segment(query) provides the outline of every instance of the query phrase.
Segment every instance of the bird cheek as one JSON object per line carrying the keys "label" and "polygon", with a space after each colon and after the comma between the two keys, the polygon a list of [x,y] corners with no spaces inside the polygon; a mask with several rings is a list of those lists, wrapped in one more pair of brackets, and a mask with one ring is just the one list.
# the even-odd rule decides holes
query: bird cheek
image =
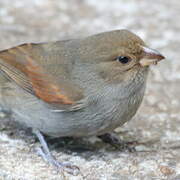
{"label": "bird cheek", "polygon": [[119,68],[121,67],[117,67],[117,64],[116,67],[114,63],[114,65],[111,63],[107,63],[105,64],[101,64],[98,68],[98,74],[101,79],[107,82],[109,82],[113,83],[115,77],[117,77],[121,71],[120,70]]}
{"label": "bird cheek", "polygon": [[105,71],[101,71],[100,70],[99,75],[102,79],[106,79],[107,77],[107,73]]}

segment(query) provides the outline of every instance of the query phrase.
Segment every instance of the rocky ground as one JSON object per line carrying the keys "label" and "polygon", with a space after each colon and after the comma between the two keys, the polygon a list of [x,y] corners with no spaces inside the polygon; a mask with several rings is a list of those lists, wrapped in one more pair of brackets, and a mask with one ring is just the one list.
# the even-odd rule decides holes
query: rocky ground
{"label": "rocky ground", "polygon": [[[143,144],[136,147],[137,152],[132,153],[119,151],[114,149],[108,145],[103,143],[97,138],[82,142],[68,141],[64,147],[63,143],[57,147],[51,148],[54,155],[61,161],[69,161],[79,166],[83,175],[75,177],[67,174],[61,174],[56,172],[36,155],[35,151],[39,144],[31,133],[14,127],[11,122],[2,119],[0,125],[0,179],[5,180],[59,180],[63,179],[78,180],[84,179],[91,180],[148,180],[155,179],[180,180],[180,174],[180,92],[180,62],[179,58],[180,36],[180,1],[176,0],[154,0],[150,1],[136,0],[105,0],[101,1],[93,0],[21,0],[0,0],[0,49],[4,49],[25,42],[31,42],[50,41],[68,38],[83,36],[98,32],[115,29],[126,28],[134,32],[143,38],[150,46],[159,51],[166,56],[166,60],[153,68],[152,66],[145,98],[141,108],[131,122],[116,130],[122,138],[128,141],[136,140],[143,143]],[[56,142],[50,142],[52,147]]]}

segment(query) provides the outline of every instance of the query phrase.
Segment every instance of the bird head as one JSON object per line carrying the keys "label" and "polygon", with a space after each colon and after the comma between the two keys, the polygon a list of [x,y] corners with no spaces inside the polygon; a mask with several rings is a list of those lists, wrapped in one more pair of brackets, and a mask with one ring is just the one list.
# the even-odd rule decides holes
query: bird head
{"label": "bird head", "polygon": [[96,70],[103,79],[111,83],[119,83],[122,81],[127,81],[134,78],[137,74],[143,74],[141,75],[147,74],[148,68],[151,64],[156,64],[165,57],[157,51],[148,47],[142,39],[133,33],[127,30],[115,30],[117,31],[112,31],[98,34],[88,37],[82,40],[81,45],[81,57],[84,63],[93,64]]}

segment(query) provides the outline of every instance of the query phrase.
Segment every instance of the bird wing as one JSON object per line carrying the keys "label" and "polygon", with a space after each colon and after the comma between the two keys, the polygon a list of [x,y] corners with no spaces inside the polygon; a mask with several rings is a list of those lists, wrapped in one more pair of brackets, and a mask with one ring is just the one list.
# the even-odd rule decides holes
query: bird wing
{"label": "bird wing", "polygon": [[[0,69],[10,80],[15,82],[15,83],[26,91],[34,95],[45,102],[54,106],[59,109],[68,110],[72,110],[81,109],[84,104],[80,105],[83,98],[83,92],[81,88],[76,85],[72,83],[68,74],[67,69],[72,66],[71,61],[68,66],[68,64],[64,63],[63,57],[52,50],[50,45],[41,43],[43,44],[25,44],[12,48],[6,50],[0,51]],[[55,54],[53,59],[53,53]],[[63,46],[59,48],[62,49]]]}

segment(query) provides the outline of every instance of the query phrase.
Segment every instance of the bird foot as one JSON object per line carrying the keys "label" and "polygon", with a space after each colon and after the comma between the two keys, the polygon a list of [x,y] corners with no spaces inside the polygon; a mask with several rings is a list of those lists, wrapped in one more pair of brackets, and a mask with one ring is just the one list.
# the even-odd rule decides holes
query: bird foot
{"label": "bird foot", "polygon": [[108,133],[98,136],[102,141],[109,144],[119,150],[122,151],[136,152],[135,146],[139,143],[137,141],[129,142],[125,142],[120,139],[120,138],[113,134]]}
{"label": "bird foot", "polygon": [[52,155],[48,154],[48,155],[44,152],[42,148],[38,148],[37,151],[38,155],[40,155],[45,161],[54,166],[57,170],[58,171],[64,171],[75,176],[79,175],[80,174],[80,170],[79,167],[78,167],[67,162],[60,162],[55,159]]}
{"label": "bird foot", "polygon": [[38,130],[34,130],[34,132],[38,138],[42,146],[42,148],[38,148],[37,151],[40,156],[46,161],[50,164],[54,166],[57,170],[58,171],[64,171],[75,176],[79,175],[80,174],[80,170],[77,166],[73,165],[72,165],[69,163],[59,162],[54,158],[50,152],[47,144],[43,136]]}

